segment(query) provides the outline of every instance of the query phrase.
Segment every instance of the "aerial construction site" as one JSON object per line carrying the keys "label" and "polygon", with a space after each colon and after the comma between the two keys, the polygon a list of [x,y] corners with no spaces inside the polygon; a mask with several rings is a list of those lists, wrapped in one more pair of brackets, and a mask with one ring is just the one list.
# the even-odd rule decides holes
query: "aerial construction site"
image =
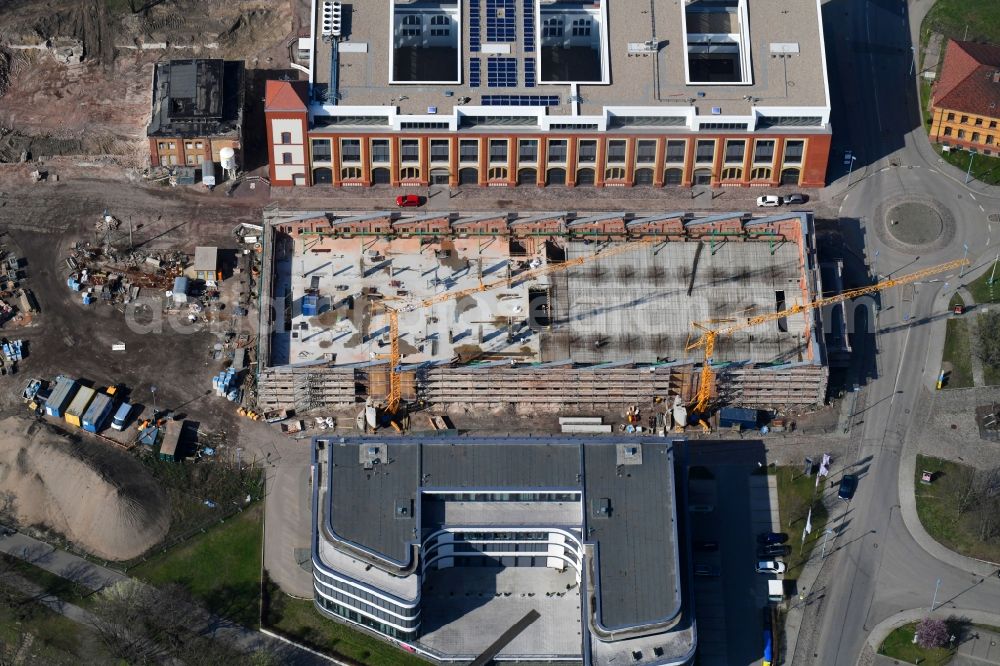
{"label": "aerial construction site", "polygon": [[[809,213],[788,212],[757,217],[741,213],[701,215],[680,212],[659,214],[535,212],[513,213],[358,213],[270,211],[265,218],[262,300],[258,361],[258,403],[261,407],[305,409],[392,399],[394,373],[402,401],[449,409],[500,407],[522,410],[624,405],[674,397],[694,402],[705,352],[698,345],[701,327],[715,328],[805,304],[822,293]],[[719,403],[779,409],[823,402],[827,381],[820,312],[811,310],[717,338],[711,358],[715,373],[710,395]]]}

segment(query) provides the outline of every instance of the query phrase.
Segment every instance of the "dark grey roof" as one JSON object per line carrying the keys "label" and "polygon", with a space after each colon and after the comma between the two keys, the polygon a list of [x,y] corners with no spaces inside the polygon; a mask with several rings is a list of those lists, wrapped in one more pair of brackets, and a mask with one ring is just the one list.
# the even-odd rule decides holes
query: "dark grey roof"
{"label": "dark grey roof", "polygon": [[[597,542],[600,596],[600,622],[606,629],[614,629],[669,620],[679,611],[681,593],[677,565],[675,494],[671,445],[667,443],[639,442],[632,438],[623,442],[627,447],[640,446],[641,464],[616,465],[618,452],[613,445],[588,445],[584,447],[586,487],[585,517],[589,541]],[[608,507],[609,517],[601,517],[600,506]]]}
{"label": "dark grey roof", "polygon": [[[416,540],[414,511],[417,488],[419,484],[419,447],[394,445],[386,448],[389,454],[367,469],[361,458],[372,444],[368,442],[359,445],[358,439],[342,444],[331,441],[329,445],[331,465],[328,471],[330,509],[328,513],[330,526],[336,535],[343,539],[402,564],[408,560],[409,542]],[[397,505],[404,505],[408,515],[398,516]]]}
{"label": "dark grey roof", "polygon": [[578,447],[564,444],[509,444],[499,440],[476,441],[464,440],[435,445],[425,440],[422,450],[422,463],[425,487],[452,488],[568,488],[581,486],[578,475],[581,471]]}
{"label": "dark grey roof", "polygon": [[242,120],[244,63],[237,61],[224,61],[220,59],[201,59],[197,60],[176,60],[158,63],[154,73],[151,120],[147,130],[147,136],[210,137],[238,133]]}
{"label": "dark grey roof", "polygon": [[589,439],[561,437],[517,438],[411,438],[399,443],[372,438],[327,439],[329,451],[327,478],[329,485],[327,513],[335,535],[384,559],[390,559],[402,566],[409,564],[410,550],[419,537],[419,521],[434,518],[421,515],[420,490],[471,488],[489,491],[508,489],[580,489],[584,495],[584,539],[596,545],[601,624],[609,630],[669,621],[679,612],[681,600],[677,559],[675,496],[671,445],[633,437]]}

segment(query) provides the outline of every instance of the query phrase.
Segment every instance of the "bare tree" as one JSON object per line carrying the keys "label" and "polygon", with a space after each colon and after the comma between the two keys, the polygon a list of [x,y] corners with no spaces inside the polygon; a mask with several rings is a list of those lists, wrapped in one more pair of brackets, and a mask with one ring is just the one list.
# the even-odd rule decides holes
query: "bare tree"
{"label": "bare tree", "polygon": [[99,592],[93,611],[94,618],[92,625],[98,637],[112,656],[134,664],[148,663],[163,655],[163,649],[157,644],[161,633],[149,620],[148,610],[155,605],[155,589],[129,578]]}

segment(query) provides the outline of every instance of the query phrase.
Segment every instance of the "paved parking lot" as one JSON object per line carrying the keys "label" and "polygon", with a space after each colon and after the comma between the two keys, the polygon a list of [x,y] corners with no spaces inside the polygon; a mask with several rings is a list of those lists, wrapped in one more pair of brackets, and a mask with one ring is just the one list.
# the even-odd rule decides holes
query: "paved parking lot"
{"label": "paved parking lot", "polygon": [[767,576],[754,572],[757,533],[779,530],[777,494],[774,478],[757,472],[756,455],[763,461],[763,448],[748,442],[741,442],[735,456],[727,451],[732,444],[700,445],[692,457],[691,465],[701,464],[709,475],[695,473],[695,477],[689,483],[689,506],[708,505],[713,507],[712,512],[694,512],[690,513],[692,541],[711,541],[719,543],[717,552],[693,552],[693,563],[718,567],[720,576],[696,576],[694,588],[695,608],[699,637],[698,663],[704,666],[724,666],[760,663],[763,649],[761,609],[767,605]]}

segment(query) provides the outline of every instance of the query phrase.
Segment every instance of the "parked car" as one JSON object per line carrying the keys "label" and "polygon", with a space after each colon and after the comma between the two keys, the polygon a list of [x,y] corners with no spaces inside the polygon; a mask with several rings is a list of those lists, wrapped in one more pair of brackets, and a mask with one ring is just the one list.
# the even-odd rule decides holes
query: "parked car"
{"label": "parked car", "polygon": [[786,542],[789,538],[787,533],[783,533],[765,532],[767,533],[762,533],[757,536],[757,543],[761,545],[778,544]]}
{"label": "parked car", "polygon": [[714,541],[696,540],[693,543],[694,548],[696,551],[707,552],[713,552],[718,550],[718,542]]}
{"label": "parked car", "polygon": [[399,207],[419,207],[421,204],[421,197],[414,194],[408,194],[404,195],[396,196],[396,205]]}
{"label": "parked car", "polygon": [[757,553],[759,558],[765,559],[772,557],[787,557],[791,552],[791,547],[787,545],[776,544],[759,547]]}
{"label": "parked car", "polygon": [[779,196],[775,195],[765,195],[757,198],[756,203],[757,207],[776,207],[781,204],[781,200]]}
{"label": "parked car", "polygon": [[762,560],[757,562],[756,571],[758,573],[767,573],[780,574],[786,572],[786,565],[782,562],[771,560]]}
{"label": "parked car", "polygon": [[706,564],[696,564],[694,567],[694,573],[696,576],[707,577],[718,577],[720,573],[719,567]]}
{"label": "parked car", "polygon": [[791,193],[793,194],[786,195],[782,197],[782,201],[784,205],[803,204],[808,201],[808,196],[800,193]]}
{"label": "parked car", "polygon": [[850,501],[853,497],[857,488],[858,478],[856,475],[850,474],[845,474],[841,480],[838,492],[838,497],[843,500]]}

